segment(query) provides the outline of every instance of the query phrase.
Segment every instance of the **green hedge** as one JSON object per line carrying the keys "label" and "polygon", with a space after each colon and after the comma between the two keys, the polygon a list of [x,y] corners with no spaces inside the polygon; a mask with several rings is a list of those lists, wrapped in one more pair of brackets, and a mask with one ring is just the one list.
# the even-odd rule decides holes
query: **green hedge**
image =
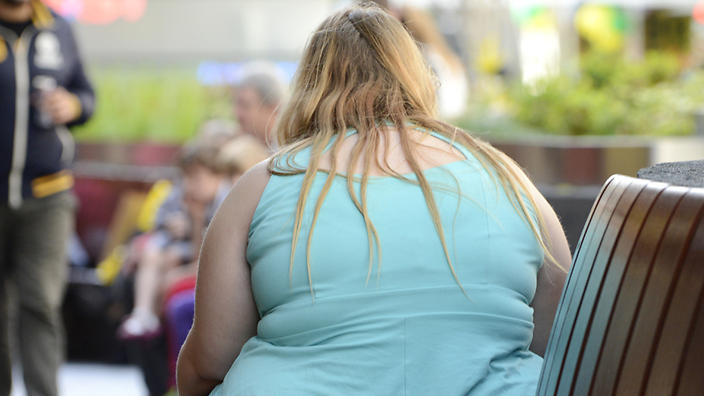
{"label": "green hedge", "polygon": [[231,107],[227,88],[204,87],[197,81],[195,70],[105,69],[92,72],[92,76],[97,96],[97,106],[93,118],[83,126],[75,128],[75,135],[78,141],[103,142],[136,142],[145,141],[165,143],[182,143],[193,136],[201,123],[206,119],[215,117],[231,118]]}
{"label": "green hedge", "polygon": [[562,75],[546,79],[533,86],[514,85],[499,96],[504,120],[483,120],[486,109],[492,106],[486,102],[475,107],[463,122],[463,126],[470,128],[497,127],[505,134],[510,127],[517,132],[524,130],[563,135],[635,135],[658,136],[687,135],[692,134],[695,128],[693,112],[704,105],[704,71],[681,73],[678,58],[661,52],[646,54],[644,61],[633,62],[617,57],[595,53],[583,56],[578,77]]}

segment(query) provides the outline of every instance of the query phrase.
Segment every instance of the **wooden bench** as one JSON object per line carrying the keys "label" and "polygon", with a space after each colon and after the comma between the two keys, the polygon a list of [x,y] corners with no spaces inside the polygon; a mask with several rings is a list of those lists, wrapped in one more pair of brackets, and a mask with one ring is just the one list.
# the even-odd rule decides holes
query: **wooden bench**
{"label": "wooden bench", "polygon": [[704,395],[704,249],[704,189],[679,187],[661,183],[615,175],[605,183],[592,209],[577,246],[571,268],[552,329],[537,393],[541,395]]}

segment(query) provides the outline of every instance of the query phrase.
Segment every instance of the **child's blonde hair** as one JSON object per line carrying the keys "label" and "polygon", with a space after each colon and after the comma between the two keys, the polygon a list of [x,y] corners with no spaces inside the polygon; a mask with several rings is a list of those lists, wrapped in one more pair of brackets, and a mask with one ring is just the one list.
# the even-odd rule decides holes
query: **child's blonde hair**
{"label": "child's blonde hair", "polygon": [[221,147],[217,156],[217,160],[222,170],[231,176],[242,174],[250,168],[268,157],[268,152],[265,146],[257,139],[249,135],[242,134],[235,137],[227,142]]}

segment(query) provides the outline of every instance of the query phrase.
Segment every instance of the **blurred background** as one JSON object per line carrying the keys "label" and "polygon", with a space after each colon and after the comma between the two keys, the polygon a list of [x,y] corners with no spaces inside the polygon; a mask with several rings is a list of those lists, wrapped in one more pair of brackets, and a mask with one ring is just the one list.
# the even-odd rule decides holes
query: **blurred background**
{"label": "blurred background", "polygon": [[[572,249],[602,183],[614,172],[634,176],[637,170],[658,162],[704,159],[704,1],[686,0],[537,1],[529,0],[401,0],[388,2],[401,12],[439,77],[440,115],[501,148],[515,158],[528,172],[562,218]],[[97,94],[98,106],[92,121],[74,130],[77,146],[75,191],[81,201],[77,221],[77,234],[72,246],[72,277],[64,305],[69,365],[61,372],[63,394],[95,394],[97,388],[115,380],[119,394],[148,394],[138,367],[148,367],[139,351],[158,346],[117,341],[115,331],[129,307],[115,286],[122,261],[121,250],[138,225],[140,208],[155,181],[177,177],[174,161],[182,145],[194,137],[203,122],[212,118],[236,121],[232,90],[254,61],[272,63],[283,81],[290,81],[309,33],[332,11],[349,3],[337,0],[43,0],[72,23]]]}

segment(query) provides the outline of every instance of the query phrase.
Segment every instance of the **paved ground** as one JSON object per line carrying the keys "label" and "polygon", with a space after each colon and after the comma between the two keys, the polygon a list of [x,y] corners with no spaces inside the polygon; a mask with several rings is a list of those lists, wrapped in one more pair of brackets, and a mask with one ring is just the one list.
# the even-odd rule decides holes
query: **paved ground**
{"label": "paved ground", "polygon": [[[83,364],[71,363],[63,366],[59,374],[59,396],[147,396],[147,391],[138,368],[130,366],[118,366],[94,364]],[[26,396],[22,383],[21,374],[18,369],[13,371],[14,383],[12,396]]]}

